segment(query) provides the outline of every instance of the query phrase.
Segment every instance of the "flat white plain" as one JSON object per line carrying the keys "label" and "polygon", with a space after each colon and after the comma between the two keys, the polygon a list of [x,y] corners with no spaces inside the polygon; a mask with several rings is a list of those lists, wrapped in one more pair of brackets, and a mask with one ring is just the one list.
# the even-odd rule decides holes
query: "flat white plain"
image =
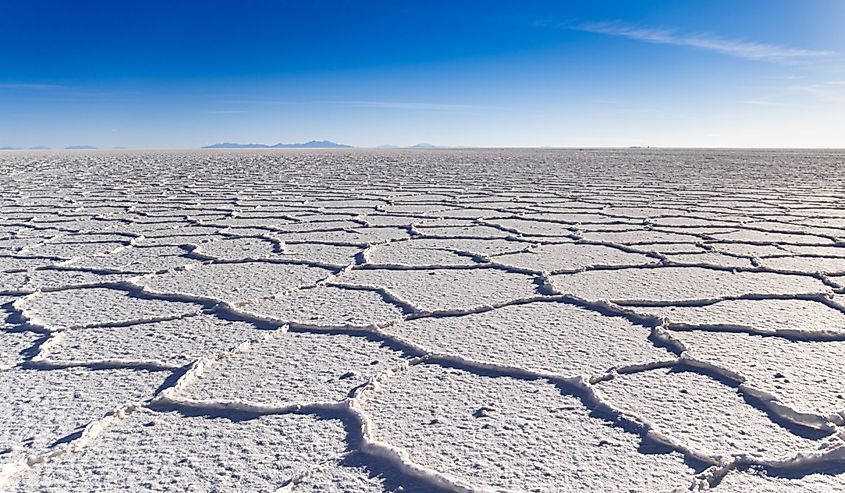
{"label": "flat white plain", "polygon": [[845,154],[834,151],[492,150],[403,150],[2,153],[4,176],[0,198],[0,301],[5,318],[0,335],[0,486],[7,491],[582,491],[845,491],[845,376]]}

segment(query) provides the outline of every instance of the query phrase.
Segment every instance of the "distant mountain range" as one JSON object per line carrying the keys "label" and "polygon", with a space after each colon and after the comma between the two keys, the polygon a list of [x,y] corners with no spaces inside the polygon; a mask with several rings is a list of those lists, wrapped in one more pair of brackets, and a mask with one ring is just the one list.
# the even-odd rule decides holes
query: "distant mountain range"
{"label": "distant mountain range", "polygon": [[74,146],[69,146],[64,148],[67,150],[93,150],[98,148],[94,146],[80,145],[76,145]]}
{"label": "distant mountain range", "polygon": [[331,141],[323,140],[320,141],[314,140],[303,143],[292,143],[288,144],[284,143],[278,143],[274,145],[260,144],[221,143],[202,147],[205,148],[216,149],[231,148],[235,149],[256,148],[349,148],[353,147],[349,145],[336,143]]}

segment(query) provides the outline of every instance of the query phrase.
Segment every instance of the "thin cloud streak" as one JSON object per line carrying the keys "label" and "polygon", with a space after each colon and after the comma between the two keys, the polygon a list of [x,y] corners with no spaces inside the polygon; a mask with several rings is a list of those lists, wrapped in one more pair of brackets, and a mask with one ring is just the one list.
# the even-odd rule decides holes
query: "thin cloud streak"
{"label": "thin cloud streak", "polygon": [[257,100],[231,100],[223,102],[230,104],[244,104],[266,106],[309,105],[351,106],[367,108],[406,110],[449,111],[503,109],[495,106],[480,105],[424,102],[390,101],[352,100],[296,101]]}
{"label": "thin cloud streak", "polygon": [[779,107],[806,107],[806,105],[797,103],[781,102],[777,101],[765,100],[744,100],[741,104],[756,106]]}
{"label": "thin cloud streak", "polygon": [[845,104],[845,91],[843,91],[843,87],[837,84],[823,83],[821,84],[795,85],[787,89],[793,92],[802,93],[814,97],[822,102],[838,104]]}
{"label": "thin cloud streak", "polygon": [[390,109],[411,110],[426,110],[443,111],[466,110],[477,110],[496,109],[495,107],[479,105],[441,103],[413,102],[386,101],[332,101],[328,103],[364,107]]}
{"label": "thin cloud streak", "polygon": [[0,83],[0,89],[32,89],[36,90],[49,89],[58,89],[65,88],[66,86],[54,84],[27,83]]}
{"label": "thin cloud streak", "polygon": [[831,56],[835,52],[827,51],[803,49],[749,41],[720,38],[704,34],[683,34],[670,30],[646,28],[617,21],[611,22],[596,22],[584,23],[570,28],[575,30],[624,38],[651,43],[691,47],[746,59],[776,62],[784,62],[804,60]]}

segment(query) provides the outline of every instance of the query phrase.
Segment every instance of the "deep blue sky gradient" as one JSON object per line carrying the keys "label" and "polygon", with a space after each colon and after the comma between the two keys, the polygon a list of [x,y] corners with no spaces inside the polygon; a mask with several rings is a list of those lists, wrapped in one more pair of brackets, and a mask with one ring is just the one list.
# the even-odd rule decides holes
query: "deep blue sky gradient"
{"label": "deep blue sky gradient", "polygon": [[[0,0],[0,146],[63,146],[75,144],[140,147],[193,147],[221,141],[290,142],[324,138],[356,145],[409,144],[425,141],[445,145],[494,146],[792,146],[845,147],[845,2],[839,0],[653,1],[471,1],[461,2],[253,1],[157,2]],[[660,35],[660,44],[646,37]]]}

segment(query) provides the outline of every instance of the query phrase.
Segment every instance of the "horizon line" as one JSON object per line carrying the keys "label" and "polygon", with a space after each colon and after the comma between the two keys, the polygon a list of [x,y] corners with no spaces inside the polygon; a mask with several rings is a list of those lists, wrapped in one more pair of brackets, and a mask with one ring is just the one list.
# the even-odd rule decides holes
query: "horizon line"
{"label": "horizon line", "polygon": [[551,145],[529,146],[446,146],[434,145],[430,147],[402,146],[385,147],[381,146],[364,146],[348,145],[348,147],[253,147],[231,148],[185,147],[108,147],[72,148],[57,147],[31,148],[0,148],[0,152],[46,152],[67,151],[76,152],[107,151],[207,151],[211,152],[218,151],[232,152],[237,151],[297,151],[330,151],[335,152],[347,150],[374,150],[385,151],[408,150],[418,151],[435,150],[497,149],[576,150],[602,150],[606,149],[647,150],[653,149],[662,150],[838,150],[845,151],[845,147],[819,147],[781,146],[777,147],[761,146],[737,147],[727,146],[683,146],[639,145],[599,146],[587,145],[583,146],[567,145],[561,146]]}

